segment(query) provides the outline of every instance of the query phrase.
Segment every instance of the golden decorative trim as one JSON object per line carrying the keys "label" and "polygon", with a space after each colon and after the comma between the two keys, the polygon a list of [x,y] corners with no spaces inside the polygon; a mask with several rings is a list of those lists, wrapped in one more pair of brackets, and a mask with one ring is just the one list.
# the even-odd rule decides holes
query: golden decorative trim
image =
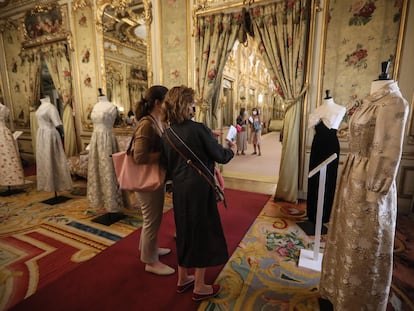
{"label": "golden decorative trim", "polygon": [[205,1],[199,1],[198,4],[194,5],[193,10],[193,18],[198,16],[207,15],[218,13],[222,13],[224,11],[228,12],[245,7],[250,7],[272,3],[282,2],[284,0],[248,0],[250,1],[245,0],[237,2],[219,2],[212,4],[211,2],[203,0]]}
{"label": "golden decorative trim", "polygon": [[[22,45],[22,50],[60,41],[66,41],[70,49],[73,50],[72,37],[69,30],[67,11],[67,5],[60,5],[55,1],[47,3],[38,4],[32,9],[26,12],[25,16],[21,20],[23,40]],[[42,28],[40,34],[32,33],[34,27],[38,26],[39,22],[35,22],[32,20],[36,17],[42,19],[42,23],[47,29]],[[58,19],[54,20],[49,20],[50,24],[46,23],[46,19],[45,14],[50,13],[51,13],[50,17],[54,16],[57,12],[60,13],[61,20]]]}
{"label": "golden decorative trim", "polygon": [[74,0],[72,4],[72,7],[74,11],[87,7],[91,7],[91,3],[90,0]]}

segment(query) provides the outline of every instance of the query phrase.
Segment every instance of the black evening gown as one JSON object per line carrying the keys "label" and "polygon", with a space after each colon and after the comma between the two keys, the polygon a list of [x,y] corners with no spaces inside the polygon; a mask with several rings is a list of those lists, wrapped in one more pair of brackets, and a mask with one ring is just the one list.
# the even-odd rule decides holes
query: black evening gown
{"label": "black evening gown", "polygon": [[[327,166],[326,174],[325,191],[323,209],[323,215],[322,222],[325,223],[329,222],[332,207],[335,194],[340,147],[336,129],[328,129],[323,122],[319,122],[315,127],[315,135],[312,142],[309,166],[309,172],[333,154],[336,153],[338,157]],[[307,213],[309,220],[316,225],[316,218],[318,197],[319,181],[319,172],[308,179],[307,206]]]}

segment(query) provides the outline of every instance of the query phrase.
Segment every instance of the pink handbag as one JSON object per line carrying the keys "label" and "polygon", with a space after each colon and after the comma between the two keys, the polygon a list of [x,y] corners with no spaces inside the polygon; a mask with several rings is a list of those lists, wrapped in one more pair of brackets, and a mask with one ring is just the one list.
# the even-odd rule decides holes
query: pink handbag
{"label": "pink handbag", "polygon": [[166,173],[165,169],[160,166],[159,163],[145,164],[138,164],[134,161],[131,150],[133,138],[127,151],[118,152],[112,155],[114,166],[120,189],[125,190],[141,192],[148,192],[156,190],[165,185]]}

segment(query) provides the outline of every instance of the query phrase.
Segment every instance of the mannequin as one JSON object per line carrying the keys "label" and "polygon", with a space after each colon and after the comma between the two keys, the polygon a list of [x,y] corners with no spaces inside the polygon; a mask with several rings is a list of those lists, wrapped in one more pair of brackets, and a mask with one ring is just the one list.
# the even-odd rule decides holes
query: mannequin
{"label": "mannequin", "polygon": [[397,210],[397,195],[396,178],[401,158],[405,127],[408,114],[408,103],[403,97],[396,82],[388,77],[389,60],[381,64],[382,71],[378,80],[371,82],[371,94],[364,98],[361,105],[356,109],[349,122],[349,151],[344,160],[343,168],[336,193],[326,241],[321,274],[320,293],[327,303],[331,303],[333,310],[371,310],[386,311],[387,307],[392,277],[394,245]]}
{"label": "mannequin", "polygon": [[95,105],[91,113],[91,118],[94,124],[94,128],[89,146],[88,167],[87,194],[89,206],[93,208],[103,209],[106,213],[92,220],[102,224],[109,225],[125,217],[120,211],[124,206],[127,201],[126,196],[119,188],[112,160],[111,155],[119,151],[118,143],[112,129],[117,115],[117,107],[107,99],[107,97],[102,93],[102,89],[99,89],[98,101]]}
{"label": "mannequin", "polygon": [[6,125],[6,121],[8,118],[10,111],[0,100],[0,145],[2,146],[0,149],[0,163],[3,163],[0,167],[0,186],[8,186],[8,190],[0,193],[0,196],[7,196],[23,192],[23,189],[11,189],[11,186],[15,186],[24,184],[24,174],[17,144],[10,130]]}
{"label": "mannequin", "polygon": [[394,80],[390,79],[390,77],[388,73],[389,65],[390,61],[386,61],[381,63],[381,69],[382,71],[377,80],[372,81],[371,86],[370,94],[372,95],[373,94],[385,86],[394,83]]}
{"label": "mannequin", "polygon": [[42,202],[44,203],[54,205],[71,199],[64,196],[57,196],[57,191],[64,191],[72,189],[72,182],[70,172],[62,142],[63,132],[63,127],[58,110],[50,101],[50,97],[46,95],[40,100],[41,104],[35,113],[37,118],[39,127],[37,133],[36,161],[37,175],[37,187],[38,191],[46,191],[55,192],[55,197]]}
{"label": "mannequin", "polygon": [[[309,128],[313,127],[315,130],[315,135],[313,139],[311,150],[309,166],[309,172],[316,167],[334,153],[339,156],[340,147],[337,135],[337,130],[346,112],[346,107],[336,104],[330,94],[330,90],[326,90],[326,96],[322,105],[317,108],[309,115]],[[327,165],[327,170],[323,208],[323,215],[322,222],[325,223],[329,222],[335,191],[339,160],[338,158]],[[314,234],[314,227],[316,223],[316,215],[318,198],[319,180],[319,173],[308,179],[307,206],[307,213],[308,219],[311,224],[307,226],[307,231],[303,228],[307,234]]]}

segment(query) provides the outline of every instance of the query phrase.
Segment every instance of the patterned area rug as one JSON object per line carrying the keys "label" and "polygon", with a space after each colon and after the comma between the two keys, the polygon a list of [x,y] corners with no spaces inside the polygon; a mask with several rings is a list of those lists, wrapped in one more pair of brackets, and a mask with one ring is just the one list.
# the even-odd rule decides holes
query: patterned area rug
{"label": "patterned area rug", "polygon": [[[64,196],[70,198],[66,202],[53,205],[46,204],[41,201],[54,197],[55,193],[40,192],[36,190],[35,178],[28,178],[28,182],[20,188],[24,192],[11,196],[0,197],[0,310],[6,310],[19,301],[31,295],[47,284],[73,269],[81,263],[90,259],[108,247],[136,230],[142,223],[142,217],[139,206],[139,202],[134,202],[133,193],[130,197],[133,207],[121,211],[126,217],[110,226],[102,225],[91,220],[107,211],[88,208],[85,181],[76,181],[71,192],[58,192],[58,196]],[[166,197],[165,211],[172,207],[171,196]],[[0,189],[1,193],[7,189]]]}
{"label": "patterned area rug", "polygon": [[[318,292],[320,272],[298,266],[301,248],[313,250],[314,242],[314,237],[306,234],[298,224],[306,219],[306,203],[293,204],[284,202],[276,203],[270,200],[252,225],[240,244],[216,280],[223,288],[218,297],[201,303],[198,311],[270,310],[289,311],[287,310],[319,311]],[[414,311],[414,233],[412,229],[414,221],[405,216],[399,216],[396,235],[393,278],[387,311]],[[321,235],[321,252],[323,252],[326,236]]]}
{"label": "patterned area rug", "polygon": [[319,310],[317,291],[320,276],[319,272],[310,269],[298,267],[298,262],[301,248],[312,249],[314,241],[312,237],[308,237],[295,222],[304,219],[305,211],[305,204],[294,205],[287,203],[276,203],[269,201],[259,216],[252,225],[242,241],[218,277],[217,281],[224,288],[218,297],[202,303],[198,310]]}

